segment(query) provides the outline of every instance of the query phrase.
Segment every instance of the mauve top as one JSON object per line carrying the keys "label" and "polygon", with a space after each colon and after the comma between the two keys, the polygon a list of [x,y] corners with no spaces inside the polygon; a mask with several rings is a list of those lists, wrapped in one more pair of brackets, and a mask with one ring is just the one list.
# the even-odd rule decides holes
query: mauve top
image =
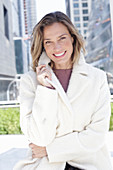
{"label": "mauve top", "polygon": [[67,92],[68,86],[72,71],[72,67],[71,69],[55,69],[53,70],[56,76],[60,82],[65,92]]}

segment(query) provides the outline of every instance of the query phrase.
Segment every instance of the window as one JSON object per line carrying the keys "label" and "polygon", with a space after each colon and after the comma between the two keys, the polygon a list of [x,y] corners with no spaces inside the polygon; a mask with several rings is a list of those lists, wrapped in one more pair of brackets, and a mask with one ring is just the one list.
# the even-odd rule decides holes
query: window
{"label": "window", "polygon": [[74,14],[77,15],[75,14],[79,14],[79,10],[74,10]]}
{"label": "window", "polygon": [[73,6],[74,8],[78,8],[79,6],[79,4],[78,3],[74,3]]}
{"label": "window", "polygon": [[88,14],[88,10],[83,10],[83,14]]}
{"label": "window", "polygon": [[88,3],[82,3],[82,7],[88,7]]}
{"label": "window", "polygon": [[87,30],[84,30],[84,34],[88,33],[87,32]]}
{"label": "window", "polygon": [[81,34],[81,30],[78,30],[80,34]]}
{"label": "window", "polygon": [[88,21],[89,17],[88,16],[84,16],[83,19],[84,21]]}
{"label": "window", "polygon": [[74,21],[80,21],[80,17],[74,17]]}
{"label": "window", "polygon": [[88,23],[84,23],[83,26],[84,27],[88,27]]}
{"label": "window", "polygon": [[6,6],[3,6],[3,10],[4,18],[4,29],[5,35],[7,38],[8,40],[9,38],[9,33],[8,20],[8,12],[6,8],[4,7]]}
{"label": "window", "polygon": [[75,24],[77,28],[78,26],[80,28],[81,25],[79,24],[81,23],[77,23]]}

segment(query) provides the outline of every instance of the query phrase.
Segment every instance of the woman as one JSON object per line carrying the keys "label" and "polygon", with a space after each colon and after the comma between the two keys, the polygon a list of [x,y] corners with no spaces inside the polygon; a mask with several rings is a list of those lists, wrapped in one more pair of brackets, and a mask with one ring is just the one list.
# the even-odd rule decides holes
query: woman
{"label": "woman", "polygon": [[19,162],[15,169],[29,170],[74,170],[78,169],[85,170],[111,170],[113,169],[111,164],[109,154],[106,146],[105,139],[109,128],[110,110],[110,95],[105,73],[102,71],[87,64],[84,59],[83,54],[85,53],[84,42],[81,36],[66,15],[61,12],[56,12],[54,13],[50,13],[43,17],[35,27],[33,33],[31,51],[33,62],[33,69],[22,77],[21,82],[21,92],[20,96],[21,100],[21,110],[20,121],[22,130],[29,141],[30,151],[27,158],[21,162]]}

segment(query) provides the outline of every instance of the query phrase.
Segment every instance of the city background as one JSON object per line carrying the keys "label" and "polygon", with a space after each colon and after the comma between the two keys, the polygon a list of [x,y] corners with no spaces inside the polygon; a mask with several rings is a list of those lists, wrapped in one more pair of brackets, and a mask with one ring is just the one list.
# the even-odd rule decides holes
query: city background
{"label": "city background", "polygon": [[86,62],[105,71],[107,75],[108,79],[109,86],[111,94],[113,94],[113,63],[112,32],[112,25],[111,21],[112,12],[111,14],[112,8],[112,1],[106,0],[58,0],[54,2],[50,0],[46,1],[42,0],[0,0],[0,22],[1,20],[0,29],[0,89],[0,101],[9,101],[14,100],[19,101],[19,90],[20,78],[22,74],[26,73],[30,69],[32,61],[30,51],[30,39],[32,32],[33,28],[38,21],[43,16],[48,12],[52,12],[56,10],[59,10],[67,14],[73,23],[75,27],[77,27],[79,32],[84,38],[86,42],[86,47],[87,53],[85,57]]}
{"label": "city background", "polygon": [[12,170],[12,168],[16,162],[24,157],[26,153],[26,148],[28,148],[28,144],[24,136],[21,131],[19,121],[20,117],[20,103],[19,99],[20,79],[22,75],[30,70],[32,65],[32,58],[30,52],[31,37],[32,31],[34,27],[41,18],[48,12],[61,11],[68,15],[74,25],[82,35],[85,41],[86,47],[87,52],[85,58],[86,62],[97,68],[104,70],[106,73],[109,87],[111,95],[111,114],[109,132],[107,138],[108,147],[110,152],[111,157],[113,163],[113,32],[113,0],[0,0],[0,170]]}

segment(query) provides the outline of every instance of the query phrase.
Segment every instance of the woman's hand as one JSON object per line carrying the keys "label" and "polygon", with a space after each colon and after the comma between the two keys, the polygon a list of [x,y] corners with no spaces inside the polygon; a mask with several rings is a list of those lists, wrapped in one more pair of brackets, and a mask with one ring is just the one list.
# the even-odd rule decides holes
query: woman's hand
{"label": "woman's hand", "polygon": [[32,150],[32,157],[35,158],[41,158],[47,156],[46,147],[44,147],[38,146],[32,143],[30,143],[29,146]]}
{"label": "woman's hand", "polygon": [[52,87],[52,85],[47,82],[46,79],[47,78],[50,80],[52,80],[52,76],[49,70],[49,69],[46,68],[46,65],[41,65],[37,67],[36,66],[37,79],[40,83],[42,85],[48,87]]}

